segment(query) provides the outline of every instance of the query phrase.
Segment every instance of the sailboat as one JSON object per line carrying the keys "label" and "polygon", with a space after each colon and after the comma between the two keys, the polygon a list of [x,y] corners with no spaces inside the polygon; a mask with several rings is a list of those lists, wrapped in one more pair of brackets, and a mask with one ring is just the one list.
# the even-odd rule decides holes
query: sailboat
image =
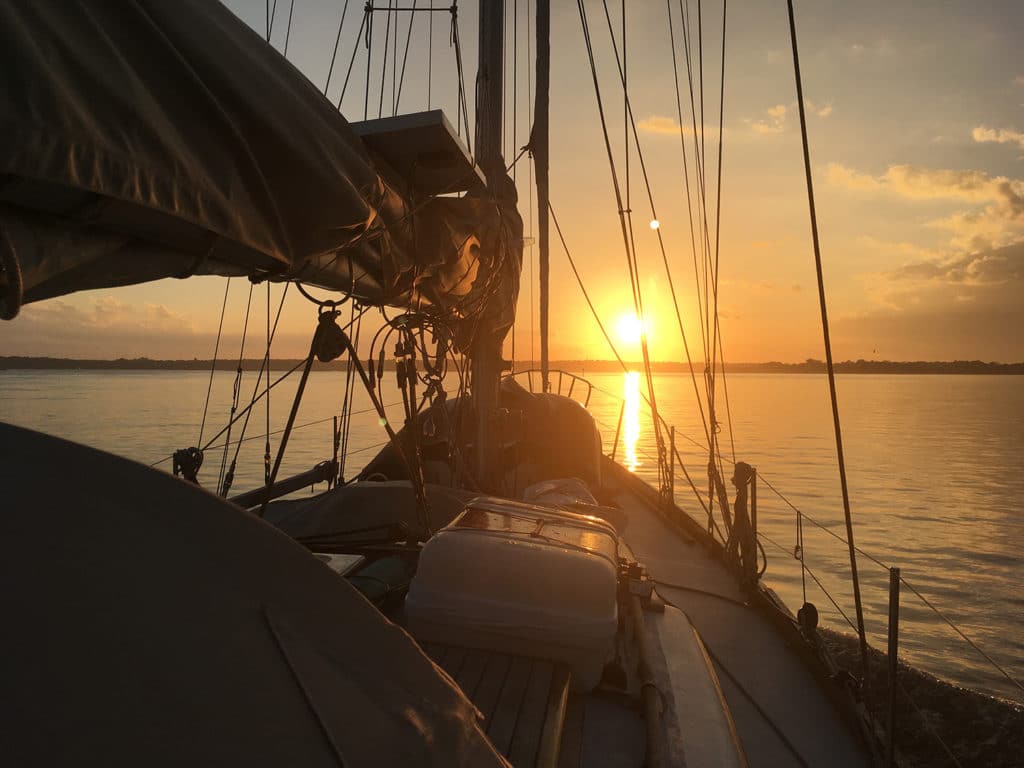
{"label": "sailboat", "polygon": [[[5,319],[25,304],[81,290],[195,275],[235,276],[323,289],[296,399],[274,462],[267,447],[264,485],[228,498],[229,479],[210,492],[197,486],[201,445],[175,455],[175,476],[52,436],[1,424],[3,517],[5,763],[10,765],[105,764],[652,766],[871,765],[881,758],[876,732],[857,696],[857,680],[832,665],[807,605],[797,619],[760,580],[750,468],[737,463],[731,499],[720,474],[712,493],[730,526],[725,537],[602,454],[599,429],[580,401],[587,382],[571,375],[567,392],[554,387],[545,345],[536,388],[504,374],[500,347],[515,315],[524,231],[501,149],[503,3],[481,1],[476,143],[471,155],[441,111],[350,124],[296,68],[218,2],[68,2],[0,4],[0,293]],[[347,360],[353,386],[366,386],[391,442],[358,476],[340,483],[337,456],[296,478],[277,477],[312,360]],[[538,102],[530,147],[537,161],[539,210],[547,211],[548,2],[537,0]],[[361,358],[350,318],[370,308],[397,307],[387,325],[395,366]],[[403,424],[393,426],[375,390],[384,376],[396,376],[405,407]],[[323,479],[337,486],[308,500],[281,497]],[[446,397],[443,371],[450,365],[462,382],[456,397]],[[540,217],[539,248],[548,248],[547,216]]]}

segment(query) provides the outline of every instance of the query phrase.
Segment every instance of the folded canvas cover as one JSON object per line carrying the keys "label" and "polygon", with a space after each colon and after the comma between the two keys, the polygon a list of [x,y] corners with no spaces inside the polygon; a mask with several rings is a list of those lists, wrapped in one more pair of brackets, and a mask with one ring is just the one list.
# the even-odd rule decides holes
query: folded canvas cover
{"label": "folded canvas cover", "polygon": [[[503,201],[485,197],[414,199],[398,178],[383,178],[345,119],[296,68],[221,4],[205,0],[60,0],[9,0],[0,5],[0,218],[20,265],[25,303],[80,290],[198,274],[239,274],[261,279],[296,279],[336,291],[351,292],[369,303],[440,309],[458,318],[481,313],[489,319],[483,330],[503,335],[512,318],[521,259],[521,223],[514,207],[514,188]],[[11,304],[12,269],[2,279]]]}
{"label": "folded canvas cover", "polygon": [[301,766],[507,766],[479,729],[475,707],[411,640],[326,565],[274,527],[183,480],[113,455],[0,423],[0,484],[5,489],[0,534],[6,550],[0,561],[4,630],[0,635],[0,678],[5,699],[3,753],[4,765],[184,766],[188,765]]}

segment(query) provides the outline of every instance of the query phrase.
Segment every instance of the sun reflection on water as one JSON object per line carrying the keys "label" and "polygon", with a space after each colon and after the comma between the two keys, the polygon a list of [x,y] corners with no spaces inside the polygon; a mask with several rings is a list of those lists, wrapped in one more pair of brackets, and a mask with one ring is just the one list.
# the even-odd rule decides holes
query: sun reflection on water
{"label": "sun reflection on water", "polygon": [[622,438],[624,461],[625,467],[631,472],[635,471],[640,465],[637,454],[637,446],[640,434],[640,423],[639,419],[640,409],[639,373],[634,371],[624,372],[624,386],[623,393],[624,401]]}

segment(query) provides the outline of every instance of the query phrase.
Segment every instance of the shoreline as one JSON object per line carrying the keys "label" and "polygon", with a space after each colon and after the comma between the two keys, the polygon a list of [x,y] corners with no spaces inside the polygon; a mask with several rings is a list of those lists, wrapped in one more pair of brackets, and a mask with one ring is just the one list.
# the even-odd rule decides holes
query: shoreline
{"label": "shoreline", "polygon": [[[978,361],[876,361],[858,360],[835,363],[834,370],[839,374],[952,375],[1024,375],[1024,363],[1002,363]],[[138,371],[171,370],[210,370],[215,361],[208,359],[176,360],[156,360],[143,357],[130,359],[122,358],[112,360],[13,356],[0,356],[0,370],[115,370]],[[801,363],[764,362],[756,363],[731,363],[724,366],[725,373],[826,374],[825,362],[817,360],[808,360]],[[563,360],[550,363],[551,371],[563,370],[584,373],[616,373],[622,370],[617,361],[599,360]],[[686,363],[666,362],[652,362],[651,369],[654,373],[690,373],[689,367]],[[298,365],[303,361],[297,357],[271,360],[271,368],[278,371]],[[339,360],[329,363],[314,362],[313,370],[345,370],[347,363]],[[242,361],[243,370],[258,370],[262,364],[262,358],[249,358]],[[238,365],[238,360],[216,360],[216,369],[234,371]],[[533,361],[516,361],[514,370],[520,372],[538,368]],[[642,362],[626,362],[630,369],[642,370]],[[385,369],[393,369],[393,361],[386,360]]]}

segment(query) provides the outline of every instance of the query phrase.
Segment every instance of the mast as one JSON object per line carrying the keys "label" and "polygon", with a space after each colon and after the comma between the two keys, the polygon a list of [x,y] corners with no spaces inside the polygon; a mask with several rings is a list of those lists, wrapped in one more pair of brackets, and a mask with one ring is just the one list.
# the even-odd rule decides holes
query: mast
{"label": "mast", "polygon": [[550,70],[550,0],[537,0],[536,19],[536,45],[537,49],[536,72],[535,117],[530,141],[534,157],[538,205],[538,256],[540,292],[541,364],[543,391],[550,391],[548,335],[549,319],[549,92]]}
{"label": "mast", "polygon": [[[505,174],[501,143],[502,139],[504,0],[481,0],[479,12],[479,62],[476,96],[476,158],[488,181],[488,189],[496,196],[501,193],[499,187]],[[472,350],[473,399],[476,418],[476,438],[479,481],[484,489],[493,488],[499,479],[493,427],[498,404],[498,389],[501,372],[501,344],[491,333],[481,330],[474,340]]]}

